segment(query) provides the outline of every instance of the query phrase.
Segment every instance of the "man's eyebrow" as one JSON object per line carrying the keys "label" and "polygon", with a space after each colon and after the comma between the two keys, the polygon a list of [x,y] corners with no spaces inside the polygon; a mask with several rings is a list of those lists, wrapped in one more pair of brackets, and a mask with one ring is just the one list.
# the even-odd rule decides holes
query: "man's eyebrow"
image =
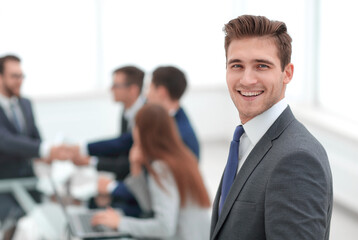
{"label": "man's eyebrow", "polygon": [[276,65],[274,63],[268,60],[264,59],[255,59],[254,62],[261,63],[265,63],[271,65]]}
{"label": "man's eyebrow", "polygon": [[239,59],[231,59],[226,63],[229,64],[236,63],[240,63],[243,62]]}
{"label": "man's eyebrow", "polygon": [[[255,59],[254,62],[259,63],[263,63],[271,65],[276,65],[273,62],[266,59]],[[242,63],[243,61],[239,59],[235,59],[237,58],[233,59],[230,59],[227,63],[227,64],[238,63]]]}

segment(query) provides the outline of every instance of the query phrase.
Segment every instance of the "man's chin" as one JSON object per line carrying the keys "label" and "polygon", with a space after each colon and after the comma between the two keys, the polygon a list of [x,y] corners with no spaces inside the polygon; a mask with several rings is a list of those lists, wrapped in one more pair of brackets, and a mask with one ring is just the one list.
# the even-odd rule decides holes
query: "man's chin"
{"label": "man's chin", "polygon": [[12,92],[12,96],[19,97],[21,96],[21,93],[19,92]]}
{"label": "man's chin", "polygon": [[20,97],[20,92],[18,91],[12,91],[8,90],[4,92],[5,95],[9,97]]}

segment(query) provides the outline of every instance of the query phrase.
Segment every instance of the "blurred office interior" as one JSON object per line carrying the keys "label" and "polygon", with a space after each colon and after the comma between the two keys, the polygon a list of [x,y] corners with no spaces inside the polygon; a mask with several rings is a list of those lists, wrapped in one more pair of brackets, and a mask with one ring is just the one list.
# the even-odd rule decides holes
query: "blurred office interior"
{"label": "blurred office interior", "polygon": [[238,121],[238,115],[227,91],[225,79],[225,62],[223,25],[236,16],[243,14],[264,15],[271,19],[284,21],[293,40],[292,62],[295,66],[294,77],[288,88],[286,97],[294,113],[321,142],[328,152],[334,180],[334,197],[335,203],[331,227],[331,240],[355,239],[358,234],[358,188],[354,186],[358,179],[358,112],[356,108],[357,96],[354,90],[358,85],[355,73],[355,57],[358,53],[355,15],[358,3],[350,0],[195,0],[75,0],[48,1],[42,0],[0,0],[0,55],[11,53],[20,56],[26,77],[22,93],[33,100],[37,122],[44,139],[54,142],[61,141],[72,143],[114,136],[118,133],[121,106],[113,102],[110,91],[112,70],[123,65],[133,64],[147,70],[146,83],[150,80],[150,72],[159,65],[174,65],[184,70],[189,80],[189,87],[182,104],[187,111],[200,139],[203,151],[201,165],[207,185],[213,198],[226,161],[228,146],[233,130]]}

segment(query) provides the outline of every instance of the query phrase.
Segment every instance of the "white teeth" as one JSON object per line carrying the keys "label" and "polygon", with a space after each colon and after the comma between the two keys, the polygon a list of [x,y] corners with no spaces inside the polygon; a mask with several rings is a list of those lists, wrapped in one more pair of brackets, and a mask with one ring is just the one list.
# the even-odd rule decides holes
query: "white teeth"
{"label": "white teeth", "polygon": [[241,90],[241,94],[244,96],[257,96],[261,94],[263,92],[242,92]]}

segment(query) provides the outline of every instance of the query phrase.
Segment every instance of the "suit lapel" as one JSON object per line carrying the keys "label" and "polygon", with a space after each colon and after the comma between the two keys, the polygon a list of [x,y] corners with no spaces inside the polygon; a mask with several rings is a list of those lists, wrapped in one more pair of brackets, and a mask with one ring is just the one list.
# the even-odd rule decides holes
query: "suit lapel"
{"label": "suit lapel", "polygon": [[221,182],[215,199],[214,208],[212,217],[215,222],[212,222],[211,231],[215,227],[214,231],[212,235],[211,239],[215,239],[215,237],[218,233],[229,213],[234,203],[241,191],[243,187],[253,171],[262,160],[266,154],[272,146],[272,141],[278,137],[284,130],[294,118],[294,117],[289,107],[287,107],[277,120],[274,123],[255,146],[249,155],[246,160],[235,179],[222,210],[220,217],[218,219],[218,204],[220,197]]}
{"label": "suit lapel", "polygon": [[264,136],[260,141],[254,148],[251,152],[248,157],[235,179],[233,184],[227,197],[220,216],[218,219],[213,235],[213,237],[216,235],[223,224],[229,213],[236,199],[240,193],[247,180],[253,171],[263,158],[267,152],[271,147],[271,140]]}
{"label": "suit lapel", "polygon": [[221,179],[216,195],[214,200],[212,214],[211,218],[211,222],[210,235],[212,235],[216,227],[218,219],[218,212],[220,197],[221,193],[222,183],[223,176],[222,175]]}
{"label": "suit lapel", "polygon": [[4,111],[2,107],[0,105],[0,118],[1,118],[4,120],[0,122],[3,122],[1,123],[7,126],[8,129],[9,127],[12,131],[17,132],[17,130],[13,124],[12,121],[11,123]]}

